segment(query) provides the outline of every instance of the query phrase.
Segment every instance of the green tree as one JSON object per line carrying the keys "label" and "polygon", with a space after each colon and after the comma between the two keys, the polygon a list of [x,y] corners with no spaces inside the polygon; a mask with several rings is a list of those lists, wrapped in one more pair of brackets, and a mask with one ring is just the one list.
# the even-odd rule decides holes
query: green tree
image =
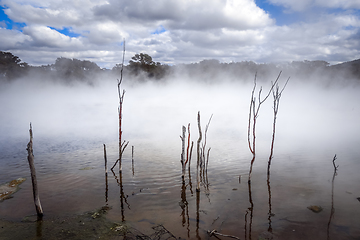
{"label": "green tree", "polygon": [[9,52],[4,52],[0,51],[0,78],[3,79],[10,80],[21,77],[21,76],[25,75],[28,70],[29,66],[26,62],[22,62],[20,58],[16,56]]}
{"label": "green tree", "polygon": [[53,66],[55,69],[58,76],[59,77],[65,80],[79,79],[80,80],[93,77],[93,74],[101,71],[101,69],[97,64],[90,61],[84,60],[72,59],[61,57],[62,58],[57,58],[54,65]]}
{"label": "green tree", "polygon": [[157,67],[155,62],[153,62],[152,58],[150,55],[142,53],[138,54],[135,54],[129,62],[129,64],[130,72],[135,75],[137,75],[142,71],[147,73],[148,77],[153,77],[155,73],[154,74],[156,67]]}

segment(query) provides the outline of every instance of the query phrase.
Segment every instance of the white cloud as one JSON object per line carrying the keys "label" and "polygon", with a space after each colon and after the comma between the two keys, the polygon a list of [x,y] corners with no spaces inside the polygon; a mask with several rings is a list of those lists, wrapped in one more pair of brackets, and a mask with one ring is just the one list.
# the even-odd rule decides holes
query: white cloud
{"label": "white cloud", "polygon": [[23,33],[31,38],[30,42],[29,43],[30,46],[45,48],[70,48],[72,49],[77,48],[81,46],[80,39],[76,38],[72,38],[68,36],[66,36],[62,34],[57,31],[45,26],[33,25],[29,26],[24,27]]}
{"label": "white cloud", "polygon": [[[6,13],[14,22],[24,22],[26,26],[22,32],[0,28],[0,49],[18,53],[19,57],[30,63],[42,64],[53,63],[53,59],[60,56],[87,59],[110,68],[119,62],[122,49],[121,41],[126,38],[126,59],[130,59],[135,53],[144,52],[149,54],[157,61],[164,63],[196,62],[204,59],[214,58],[224,61],[235,61],[252,60],[258,62],[304,60],[346,61],[360,58],[360,20],[353,10],[359,8],[359,1],[315,0],[268,0],[272,3],[282,5],[293,11],[308,10],[300,14],[309,14],[311,7],[332,8],[336,7],[344,9],[332,15],[323,10],[310,15],[298,22],[278,27],[268,13],[256,5],[254,0],[106,0],[101,1],[85,0],[0,0],[0,4],[7,7]],[[63,29],[64,27],[71,28],[79,37],[69,37],[51,28]]]}
{"label": "white cloud", "polygon": [[12,49],[23,48],[23,44],[26,43],[24,42],[30,40],[29,36],[27,36],[23,34],[19,31],[15,30],[9,30],[4,28],[0,28],[0,49],[5,50]]}
{"label": "white cloud", "polygon": [[240,1],[230,0],[225,1],[221,0],[185,0],[181,1],[169,0],[152,0],[144,1],[138,0],[130,1],[118,1],[113,0],[106,4],[94,7],[95,16],[110,19],[116,22],[120,22],[130,24],[141,24],[149,26],[155,23],[161,24],[166,28],[188,30],[202,30],[224,28],[242,29],[262,27],[274,23],[262,9],[258,8],[252,0],[244,0]]}
{"label": "white cloud", "polygon": [[277,5],[281,5],[294,11],[304,11],[311,8],[316,7],[332,8],[351,9],[360,9],[360,1],[358,0],[300,0],[302,1],[296,0],[268,0],[269,2]]}

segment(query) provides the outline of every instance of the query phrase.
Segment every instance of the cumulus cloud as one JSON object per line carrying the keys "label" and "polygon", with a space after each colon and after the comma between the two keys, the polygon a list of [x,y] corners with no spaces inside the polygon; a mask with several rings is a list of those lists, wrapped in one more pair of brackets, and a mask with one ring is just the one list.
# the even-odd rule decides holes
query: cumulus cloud
{"label": "cumulus cloud", "polygon": [[80,47],[81,45],[80,40],[76,38],[72,38],[64,35],[60,33],[57,31],[45,26],[33,25],[29,26],[24,27],[23,34],[24,34],[30,37],[27,42],[28,42],[29,46],[28,47],[35,46],[33,47],[48,48],[64,48],[62,47],[74,49]]}
{"label": "cumulus cloud", "polygon": [[333,8],[350,9],[360,9],[360,1],[352,0],[304,0],[300,1],[296,0],[268,0],[269,2],[274,4],[281,5],[291,10],[296,11],[302,11],[315,7]]}
{"label": "cumulus cloud", "polygon": [[[84,0],[73,1],[69,0],[0,0],[6,15],[14,22],[23,23],[24,27],[18,30],[6,29],[6,24],[0,25],[0,49],[20,53],[19,57],[30,63],[47,64],[49,60],[62,56],[93,60],[101,66],[110,68],[121,61],[122,41],[126,38],[126,59],[130,59],[135,53],[143,52],[151,55],[155,61],[170,64],[194,62],[212,58],[227,62],[249,60],[257,62],[304,60],[324,60],[332,62],[346,61],[360,58],[359,42],[360,28],[360,19],[355,10],[360,8],[358,1],[344,0],[306,0],[302,1],[288,0],[269,0],[268,3],[285,7],[284,16],[292,11],[297,11],[300,17],[299,21],[276,26],[276,16],[259,7],[254,0],[135,0],[131,1],[119,0],[104,0],[100,1]],[[70,29],[74,34],[70,36],[60,29]],[[342,11],[325,11],[330,8],[336,8]],[[315,10],[321,8],[321,12]]]}
{"label": "cumulus cloud", "polygon": [[192,30],[197,30],[202,31],[210,29],[227,28],[238,29],[242,29],[262,27],[271,24],[273,20],[269,18],[265,11],[257,7],[253,0],[244,0],[240,1],[230,0],[226,1],[212,0],[197,0],[199,1],[187,0],[180,1],[172,0],[163,0],[133,1],[129,2],[124,0],[120,1],[112,0],[104,4],[94,7],[94,12],[95,16],[110,19],[116,22],[124,22],[130,24],[138,23],[150,26],[155,23],[159,23],[166,27],[173,29]]}

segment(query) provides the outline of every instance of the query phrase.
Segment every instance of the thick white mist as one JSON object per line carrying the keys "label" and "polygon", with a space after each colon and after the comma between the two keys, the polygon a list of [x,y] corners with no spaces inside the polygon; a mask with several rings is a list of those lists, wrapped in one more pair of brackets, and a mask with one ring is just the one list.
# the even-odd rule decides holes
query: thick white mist
{"label": "thick white mist", "polygon": [[[197,120],[197,112],[201,111],[201,123],[203,132],[212,113],[213,116],[208,133],[208,147],[223,149],[228,147],[242,155],[249,154],[247,147],[247,132],[250,96],[253,85],[251,79],[248,84],[226,81],[222,83],[204,84],[192,79],[178,79],[164,83],[155,83],[131,84],[131,80],[124,80],[123,88],[126,90],[123,108],[123,139],[130,141],[132,145],[147,143],[163,149],[180,150],[180,138],[182,125],[191,124],[191,138],[195,143],[198,137]],[[33,122],[34,140],[43,138],[56,140],[67,139],[82,141],[83,139],[108,143],[116,143],[118,136],[118,96],[116,79],[99,81],[95,86],[80,84],[71,86],[35,81],[17,81],[9,85],[4,85],[0,91],[0,118],[1,140],[16,138],[28,139],[29,122]],[[358,88],[331,88],[323,89],[318,86],[290,80],[281,98],[277,121],[275,147],[282,152],[318,150],[324,151],[329,150],[333,154],[345,148],[352,148],[353,143],[360,142],[358,120],[360,116],[360,96]],[[258,150],[268,154],[271,139],[273,118],[272,107],[272,94],[262,106],[257,121],[257,134]],[[270,86],[270,82],[259,82],[256,95],[261,84],[263,87],[262,97],[265,96]],[[285,77],[279,80],[281,86],[286,81]]]}

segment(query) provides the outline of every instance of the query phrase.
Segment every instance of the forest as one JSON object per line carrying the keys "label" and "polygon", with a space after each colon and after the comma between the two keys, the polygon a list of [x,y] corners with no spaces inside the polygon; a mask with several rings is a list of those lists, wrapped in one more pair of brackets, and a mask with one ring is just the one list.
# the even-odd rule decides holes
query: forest
{"label": "forest", "polygon": [[[270,74],[276,75],[280,70],[286,75],[296,79],[309,80],[314,78],[323,80],[328,83],[351,81],[360,82],[360,59],[333,65],[321,60],[313,61],[295,61],[283,63],[256,63],[252,61],[247,61],[224,63],[214,59],[205,59],[196,63],[172,65],[168,65],[153,61],[152,57],[145,53],[134,54],[127,66],[124,64],[123,72],[125,77],[130,77],[131,80],[140,82],[152,80],[153,81],[164,81],[175,76],[190,77],[199,81],[210,82],[218,81],[225,78],[237,81],[252,78],[256,72],[260,79]],[[17,79],[26,77],[60,81],[66,83],[77,81],[85,82],[91,84],[107,76],[119,76],[122,67],[121,63],[117,64],[111,69],[100,68],[96,63],[86,60],[82,60],[71,58],[60,57],[56,59],[55,63],[41,66],[32,66],[25,62],[10,52],[6,52],[0,51],[0,82],[9,82]]]}

